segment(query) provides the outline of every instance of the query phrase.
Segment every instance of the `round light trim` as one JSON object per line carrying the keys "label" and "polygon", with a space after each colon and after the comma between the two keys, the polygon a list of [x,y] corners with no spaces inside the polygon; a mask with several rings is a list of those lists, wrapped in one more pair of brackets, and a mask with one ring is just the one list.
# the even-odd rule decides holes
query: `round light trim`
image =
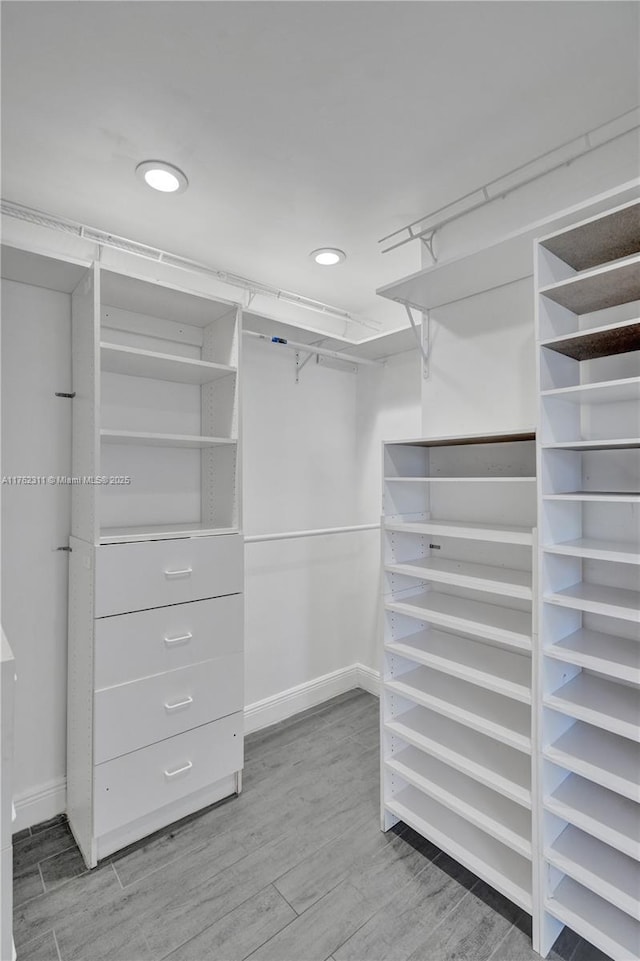
{"label": "round light trim", "polygon": [[146,184],[153,189],[165,193],[180,193],[186,190],[188,185],[188,180],[185,174],[178,168],[163,161],[150,160],[140,163],[136,168],[136,175]]}
{"label": "round light trim", "polygon": [[323,247],[311,252],[310,256],[318,265],[325,266],[334,266],[346,260],[346,256],[345,252],[337,248]]}

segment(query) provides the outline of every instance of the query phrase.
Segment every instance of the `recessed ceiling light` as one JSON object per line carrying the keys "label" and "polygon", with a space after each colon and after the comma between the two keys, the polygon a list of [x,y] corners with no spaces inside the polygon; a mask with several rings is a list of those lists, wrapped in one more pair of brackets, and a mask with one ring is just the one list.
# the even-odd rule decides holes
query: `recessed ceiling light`
{"label": "recessed ceiling light", "polygon": [[313,260],[318,264],[324,266],[333,266],[346,260],[346,256],[345,252],[336,248],[324,247],[312,251],[310,255]]}
{"label": "recessed ceiling light", "polygon": [[150,160],[140,163],[136,168],[136,175],[153,189],[167,193],[180,193],[187,189],[188,183],[186,175],[178,168],[163,161]]}

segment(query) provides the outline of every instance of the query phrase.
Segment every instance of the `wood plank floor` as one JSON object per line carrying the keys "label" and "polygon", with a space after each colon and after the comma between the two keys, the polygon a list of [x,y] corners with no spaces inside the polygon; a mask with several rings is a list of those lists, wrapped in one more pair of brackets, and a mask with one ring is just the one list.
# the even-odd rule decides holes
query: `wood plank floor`
{"label": "wood plank floor", "polygon": [[[378,701],[362,691],[352,691],[247,739],[243,794],[175,824],[109,859],[87,873],[63,816],[14,837],[15,906],[14,931],[19,961],[265,961],[532,961],[529,917],[427,841],[401,825],[384,835],[379,828]],[[550,957],[555,961],[607,961],[601,953],[565,929]]]}

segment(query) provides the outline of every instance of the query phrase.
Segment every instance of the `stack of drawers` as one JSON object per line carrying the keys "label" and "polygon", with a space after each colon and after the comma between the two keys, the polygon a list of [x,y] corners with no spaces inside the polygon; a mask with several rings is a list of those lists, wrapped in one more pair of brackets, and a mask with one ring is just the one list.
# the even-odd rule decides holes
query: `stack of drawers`
{"label": "stack of drawers", "polygon": [[[72,565],[93,583],[92,732],[91,745],[91,810],[74,820],[74,786],[70,784],[70,821],[89,864],[126,844],[206,804],[239,790],[243,756],[243,541],[238,534],[98,546],[72,538]],[[90,844],[82,836],[87,830],[90,821]],[[80,675],[73,682],[83,684]]]}

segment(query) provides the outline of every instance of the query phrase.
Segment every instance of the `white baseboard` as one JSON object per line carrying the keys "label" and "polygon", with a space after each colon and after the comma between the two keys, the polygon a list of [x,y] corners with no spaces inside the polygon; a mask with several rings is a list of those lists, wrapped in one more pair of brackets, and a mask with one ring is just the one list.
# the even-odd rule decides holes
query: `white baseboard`
{"label": "white baseboard", "polygon": [[249,705],[245,709],[245,733],[251,733],[286,719],[302,711],[315,706],[340,694],[359,687],[378,695],[379,681],[379,673],[363,665],[357,663],[296,686]]}
{"label": "white baseboard", "polygon": [[380,697],[380,672],[368,666],[359,663],[355,665],[356,668],[357,682],[356,686],[376,696]]}
{"label": "white baseboard", "polygon": [[[347,667],[296,686],[247,706],[245,710],[245,733],[251,733],[293,716],[298,713],[355,688],[360,688],[375,695],[379,695],[380,677],[379,672],[362,664],[355,663]],[[66,778],[59,778],[15,798],[16,820],[13,825],[13,833],[46,820],[66,811]]]}
{"label": "white baseboard", "polygon": [[11,830],[15,833],[27,827],[41,823],[61,813],[66,811],[66,778],[62,777],[49,782],[36,788],[15,797],[14,802],[16,813],[16,818]]}

